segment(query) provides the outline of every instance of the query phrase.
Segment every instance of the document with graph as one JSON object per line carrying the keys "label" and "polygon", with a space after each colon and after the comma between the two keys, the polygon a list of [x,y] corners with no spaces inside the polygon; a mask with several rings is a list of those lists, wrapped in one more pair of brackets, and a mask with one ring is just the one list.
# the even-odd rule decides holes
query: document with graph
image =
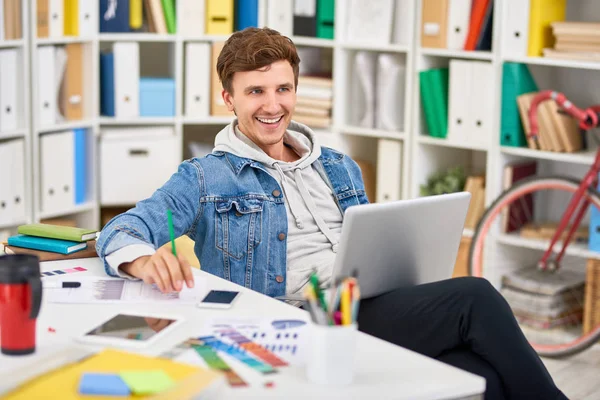
{"label": "document with graph", "polygon": [[[206,291],[201,283],[200,278],[196,276],[194,289],[185,286],[181,292],[163,293],[154,285],[150,285],[143,282],[108,277],[104,278],[88,276],[52,281],[59,284],[52,287],[44,286],[44,296],[47,301],[53,303],[109,303],[113,302],[122,303],[143,303],[154,302],[197,303],[206,295]],[[54,287],[63,282],[79,282],[81,286],[74,288]]]}

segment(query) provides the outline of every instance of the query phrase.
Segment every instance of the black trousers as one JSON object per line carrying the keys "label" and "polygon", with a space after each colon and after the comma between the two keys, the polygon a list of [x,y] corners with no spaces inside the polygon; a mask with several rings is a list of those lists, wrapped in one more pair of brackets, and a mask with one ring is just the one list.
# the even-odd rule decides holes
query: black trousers
{"label": "black trousers", "polygon": [[359,329],[363,332],[484,377],[486,381],[486,399],[566,399],[564,395],[556,386],[541,360],[525,338],[507,302],[486,279],[467,277],[453,279],[396,290],[376,297],[361,300],[358,318]]}

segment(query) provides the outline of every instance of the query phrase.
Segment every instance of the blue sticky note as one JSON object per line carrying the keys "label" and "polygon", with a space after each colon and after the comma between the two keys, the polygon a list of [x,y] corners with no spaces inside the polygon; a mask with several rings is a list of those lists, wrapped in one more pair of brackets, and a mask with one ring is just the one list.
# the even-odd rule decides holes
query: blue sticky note
{"label": "blue sticky note", "polygon": [[79,388],[79,394],[90,395],[101,395],[126,396],[130,395],[130,390],[128,386],[118,374],[98,373],[84,373],[80,381]]}

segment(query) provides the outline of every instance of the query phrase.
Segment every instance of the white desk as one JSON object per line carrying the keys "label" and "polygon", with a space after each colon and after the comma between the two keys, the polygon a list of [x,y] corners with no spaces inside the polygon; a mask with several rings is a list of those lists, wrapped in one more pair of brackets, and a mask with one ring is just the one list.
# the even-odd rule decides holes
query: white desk
{"label": "white desk", "polygon": [[[307,381],[303,368],[297,367],[280,368],[280,372],[272,376],[275,385],[271,389],[260,385],[234,389],[225,384],[219,393],[219,398],[226,399],[270,398],[287,399],[298,398],[389,399],[440,399],[481,398],[485,388],[485,379],[365,334],[358,333],[355,378],[353,384],[345,387],[330,387],[311,384]],[[80,334],[84,328],[98,323],[119,311],[136,310],[180,314],[187,318],[184,324],[170,333],[150,349],[139,351],[144,354],[156,355],[189,338],[198,335],[206,318],[227,314],[241,316],[270,317],[291,317],[306,316],[304,311],[201,271],[195,271],[196,280],[205,280],[207,288],[242,290],[243,294],[232,309],[224,311],[202,309],[192,306],[181,307],[174,311],[170,305],[139,305],[55,304],[43,302],[37,325],[37,345],[41,348],[57,342],[71,342],[73,336]],[[42,263],[42,271],[79,266],[85,267],[89,271],[73,274],[73,280],[83,274],[105,276],[100,259],[83,259]],[[0,366],[10,362],[16,367],[23,362],[0,354]],[[55,332],[49,332],[48,327],[54,328]],[[53,277],[44,277],[47,281]]]}

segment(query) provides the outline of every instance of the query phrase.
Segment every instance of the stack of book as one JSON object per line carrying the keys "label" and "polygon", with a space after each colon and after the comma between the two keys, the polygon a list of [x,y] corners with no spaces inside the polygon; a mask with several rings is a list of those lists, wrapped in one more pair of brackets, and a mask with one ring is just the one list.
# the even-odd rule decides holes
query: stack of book
{"label": "stack of book", "polygon": [[554,22],[551,24],[552,32],[556,40],[553,48],[548,48],[544,49],[544,57],[593,61],[600,61],[600,23],[590,22],[571,22],[563,21],[561,22]]}
{"label": "stack of book", "polygon": [[[539,129],[537,145],[533,140],[528,140],[528,148],[557,152],[575,152],[580,151],[583,147],[582,134],[580,133],[577,120],[576,120],[561,110],[555,101],[548,100],[539,104],[537,110],[537,120]],[[530,132],[530,122],[528,117],[528,113],[533,99],[538,92],[529,92],[516,97],[522,125],[525,132]]]}
{"label": "stack of book", "polygon": [[301,123],[313,128],[327,128],[331,126],[331,114],[333,95],[333,81],[331,77],[317,76],[309,76],[301,75],[299,78],[297,94],[297,102],[293,116],[293,120]]}
{"label": "stack of book", "polygon": [[98,232],[94,230],[65,226],[45,224],[30,224],[18,226],[17,235],[9,237],[7,242],[4,247],[5,254],[27,254],[36,255],[42,261],[49,261],[61,259],[96,257],[95,245]]}
{"label": "stack of book", "polygon": [[583,315],[583,305],[585,282],[585,274],[579,272],[563,269],[553,272],[542,271],[533,266],[522,269],[502,276],[502,286],[500,292],[508,302],[519,323],[537,329],[549,329],[581,324]]}

